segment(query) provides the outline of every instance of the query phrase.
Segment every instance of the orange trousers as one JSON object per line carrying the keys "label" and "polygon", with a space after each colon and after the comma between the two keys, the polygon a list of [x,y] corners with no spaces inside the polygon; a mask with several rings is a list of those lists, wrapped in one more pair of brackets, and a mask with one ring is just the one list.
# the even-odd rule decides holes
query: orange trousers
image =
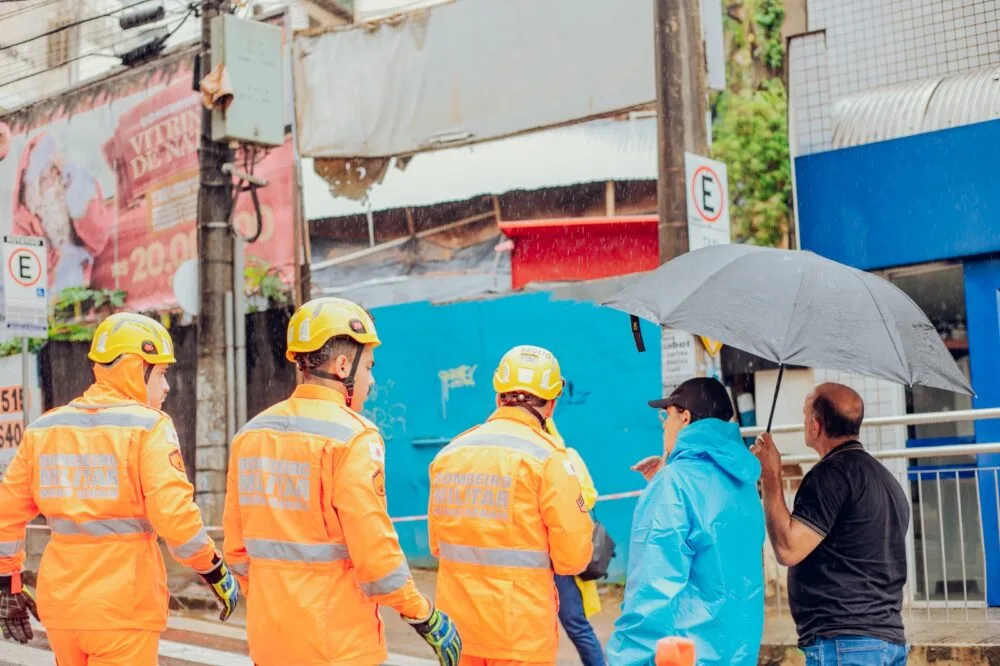
{"label": "orange trousers", "polygon": [[510,660],[502,660],[479,657],[462,654],[460,661],[460,666],[555,666],[554,661],[553,663],[533,662],[526,662]]}
{"label": "orange trousers", "polygon": [[160,632],[136,630],[48,630],[47,634],[48,640],[54,654],[57,666],[157,666]]}

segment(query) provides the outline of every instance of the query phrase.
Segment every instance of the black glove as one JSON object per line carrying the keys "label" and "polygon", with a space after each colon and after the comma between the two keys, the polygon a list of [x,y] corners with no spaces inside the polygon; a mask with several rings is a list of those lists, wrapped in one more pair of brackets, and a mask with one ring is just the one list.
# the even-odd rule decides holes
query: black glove
{"label": "black glove", "polygon": [[219,620],[226,621],[237,608],[240,598],[240,591],[238,583],[222,559],[217,556],[213,562],[217,565],[208,572],[200,574],[209,585],[213,593],[222,605]]}
{"label": "black glove", "polygon": [[415,630],[434,651],[440,666],[457,666],[460,662],[462,647],[462,641],[453,622],[450,617],[441,611],[433,609],[431,615],[423,621],[418,621],[403,617],[404,621],[411,625]]}
{"label": "black glove", "polygon": [[13,639],[22,644],[28,643],[33,637],[33,631],[30,624],[29,613],[38,620],[37,609],[33,595],[28,588],[22,588],[20,572],[13,575],[0,576],[0,628],[5,639]]}

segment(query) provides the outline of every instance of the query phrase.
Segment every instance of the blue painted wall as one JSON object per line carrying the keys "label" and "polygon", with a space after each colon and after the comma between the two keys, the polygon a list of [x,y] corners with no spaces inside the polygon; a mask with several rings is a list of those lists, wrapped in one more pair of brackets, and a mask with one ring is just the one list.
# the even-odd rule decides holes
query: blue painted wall
{"label": "blue painted wall", "polygon": [[[1000,307],[1000,258],[965,261],[966,302],[972,381],[978,396],[973,400],[975,408],[1000,407],[1000,319],[997,314]],[[997,513],[996,478],[993,471],[979,472],[981,506],[986,549],[987,585],[988,602],[990,606],[1000,606],[1000,517]],[[1000,420],[976,421],[975,434],[977,443],[1000,442]],[[979,467],[1000,467],[1000,454],[978,456]]]}
{"label": "blue painted wall", "polygon": [[[637,459],[662,451],[662,432],[656,415],[645,403],[660,394],[659,330],[643,321],[648,352],[636,353],[626,314],[591,304],[551,300],[547,294],[512,295],[501,299],[441,305],[415,303],[374,309],[382,346],[376,350],[376,391],[366,405],[366,414],[380,426],[387,443],[387,494],[391,516],[425,515],[429,488],[427,469],[435,454],[450,438],[486,419],[496,405],[491,375],[502,354],[516,344],[536,344],[554,351],[572,388],[559,402],[554,418],[567,443],[581,453],[601,494],[641,489],[645,482],[629,468]],[[595,511],[619,546],[610,574],[612,578],[623,580],[634,499],[600,502]],[[396,524],[402,544],[414,564],[431,565],[424,521]],[[450,388],[445,397],[439,372],[472,365],[472,386]]]}
{"label": "blue painted wall", "polygon": [[1000,140],[1000,120],[956,128],[796,158],[796,197],[802,248],[812,250],[827,257],[865,270],[948,259],[1000,251],[1000,162],[996,155]]}

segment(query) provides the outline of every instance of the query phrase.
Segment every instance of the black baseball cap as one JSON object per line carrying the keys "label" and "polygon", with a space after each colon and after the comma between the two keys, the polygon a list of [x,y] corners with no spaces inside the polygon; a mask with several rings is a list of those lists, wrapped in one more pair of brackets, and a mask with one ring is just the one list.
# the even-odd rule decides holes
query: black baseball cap
{"label": "black baseball cap", "polygon": [[727,391],[723,384],[715,378],[691,378],[679,385],[668,397],[649,401],[649,406],[658,409],[665,409],[671,406],[689,411],[697,419],[716,418],[727,422],[735,415],[731,400]]}

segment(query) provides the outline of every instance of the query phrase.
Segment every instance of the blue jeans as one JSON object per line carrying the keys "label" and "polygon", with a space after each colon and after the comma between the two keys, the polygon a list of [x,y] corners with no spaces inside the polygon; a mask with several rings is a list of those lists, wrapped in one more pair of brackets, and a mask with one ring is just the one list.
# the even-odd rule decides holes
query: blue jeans
{"label": "blue jeans", "polygon": [[906,666],[908,653],[907,646],[875,638],[862,636],[839,636],[834,638],[821,638],[804,649],[806,666]]}
{"label": "blue jeans", "polygon": [[584,611],[582,596],[573,576],[567,576],[555,575],[555,583],[559,598],[559,608],[558,615],[560,622],[579,654],[583,666],[605,666],[605,659],[602,647]]}

